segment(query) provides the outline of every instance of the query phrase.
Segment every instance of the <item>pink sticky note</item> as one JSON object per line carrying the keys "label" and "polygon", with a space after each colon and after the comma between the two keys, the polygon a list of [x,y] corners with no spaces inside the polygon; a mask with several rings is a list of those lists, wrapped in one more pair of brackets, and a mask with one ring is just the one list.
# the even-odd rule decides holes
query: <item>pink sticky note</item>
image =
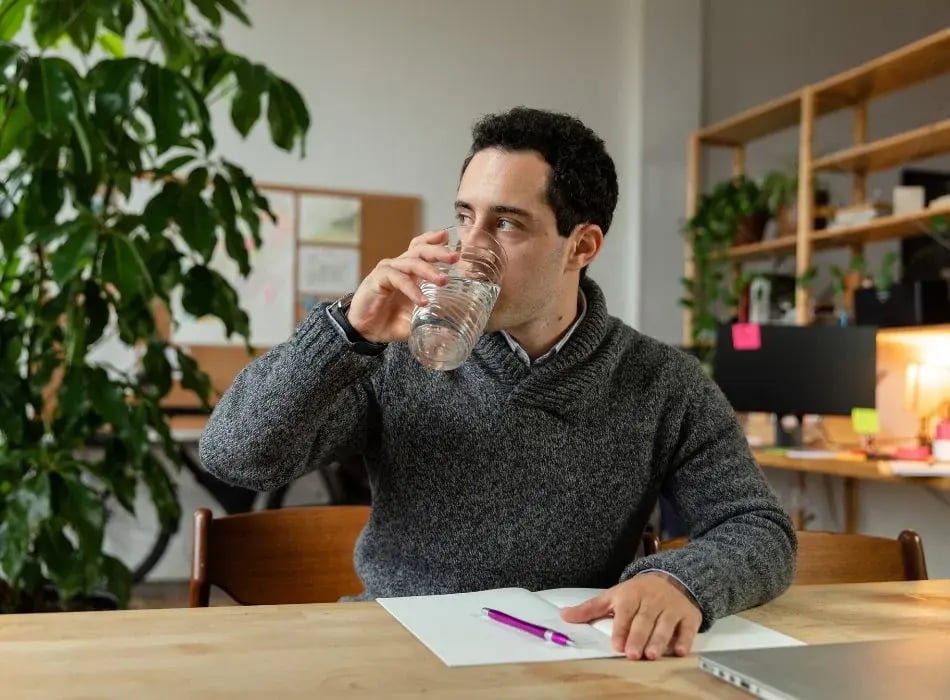
{"label": "pink sticky note", "polygon": [[733,348],[738,351],[754,351],[761,349],[761,334],[759,325],[751,323],[741,323],[732,325]]}

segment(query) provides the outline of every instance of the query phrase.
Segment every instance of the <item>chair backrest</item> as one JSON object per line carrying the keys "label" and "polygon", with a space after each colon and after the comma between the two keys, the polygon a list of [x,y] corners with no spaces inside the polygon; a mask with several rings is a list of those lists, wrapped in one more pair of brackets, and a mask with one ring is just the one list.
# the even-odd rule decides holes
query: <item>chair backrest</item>
{"label": "chair backrest", "polygon": [[[806,585],[912,580],[924,580],[928,578],[922,542],[918,534],[912,530],[905,530],[895,539],[863,535],[801,530],[797,534],[799,543],[795,584]],[[656,533],[648,532],[643,535],[644,555],[684,546],[688,540],[681,538],[661,542]]]}
{"label": "chair backrest", "polygon": [[192,607],[208,606],[211,585],[221,588],[237,602],[245,605],[268,604],[334,602],[343,596],[360,594],[363,585],[354,571],[353,560],[354,546],[369,517],[370,508],[366,506],[318,506],[302,508],[284,508],[213,518],[208,508],[195,511],[194,545],[189,599]]}

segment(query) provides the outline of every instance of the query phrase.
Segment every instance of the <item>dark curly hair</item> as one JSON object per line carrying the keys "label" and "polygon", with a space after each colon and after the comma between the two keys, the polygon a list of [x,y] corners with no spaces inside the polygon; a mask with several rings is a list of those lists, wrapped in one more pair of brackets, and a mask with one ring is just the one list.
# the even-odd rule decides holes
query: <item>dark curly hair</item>
{"label": "dark curly hair", "polygon": [[463,173],[474,155],[483,149],[496,148],[508,151],[537,151],[553,169],[547,185],[547,199],[555,215],[559,234],[567,238],[577,225],[588,223],[598,225],[606,235],[618,200],[618,182],[614,162],[606,151],[604,141],[578,119],[570,115],[520,106],[506,112],[484,116],[475,125],[472,132],[473,142],[462,168]]}

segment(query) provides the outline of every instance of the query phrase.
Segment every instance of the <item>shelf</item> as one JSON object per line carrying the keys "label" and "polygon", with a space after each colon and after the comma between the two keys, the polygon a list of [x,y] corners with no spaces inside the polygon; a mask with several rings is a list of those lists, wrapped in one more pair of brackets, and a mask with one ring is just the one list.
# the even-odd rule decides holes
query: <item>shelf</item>
{"label": "shelf", "polygon": [[736,261],[748,261],[778,257],[785,255],[794,255],[796,250],[796,236],[791,236],[771,239],[756,243],[734,246],[722,253],[721,257]]}
{"label": "shelf", "polygon": [[867,243],[921,235],[928,221],[938,215],[950,216],[950,205],[901,215],[881,217],[862,224],[814,232],[810,238],[816,249],[846,246],[856,243]]}
{"label": "shelf", "polygon": [[900,164],[950,151],[950,118],[914,130],[840,151],[815,160],[812,167],[816,170],[827,170],[869,173],[894,167]]}
{"label": "shelf", "polygon": [[911,44],[867,62],[862,65],[814,85],[815,96],[818,102],[818,113],[822,114],[837,108],[853,105],[912,85],[950,71],[950,27]]}
{"label": "shelf", "polygon": [[796,125],[800,119],[800,90],[746,111],[715,124],[700,129],[698,133],[700,140],[708,144],[729,146],[740,145]]}

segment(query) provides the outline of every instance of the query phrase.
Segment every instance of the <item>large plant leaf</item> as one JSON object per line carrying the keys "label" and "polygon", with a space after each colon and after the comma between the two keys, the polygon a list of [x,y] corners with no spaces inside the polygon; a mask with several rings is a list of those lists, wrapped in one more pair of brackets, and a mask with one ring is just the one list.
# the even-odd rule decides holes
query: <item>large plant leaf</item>
{"label": "large plant leaf", "polygon": [[148,78],[148,111],[153,123],[158,151],[162,153],[182,142],[182,134],[185,124],[190,121],[191,117],[179,77],[174,71],[152,66]]}
{"label": "large plant leaf", "polygon": [[122,297],[126,298],[135,296],[148,287],[149,281],[149,273],[144,267],[137,252],[127,236],[120,233],[113,233],[107,237],[101,267],[101,273],[105,282],[115,285]]}
{"label": "large plant leaf", "polygon": [[197,317],[212,315],[218,318],[224,323],[226,332],[229,336],[235,333],[247,337],[250,333],[250,326],[248,316],[240,307],[236,292],[219,273],[204,266],[193,266],[185,276],[182,304],[187,312]]}
{"label": "large plant leaf", "polygon": [[33,118],[25,102],[21,100],[16,103],[8,114],[6,124],[0,132],[0,161],[5,160],[15,149],[26,151],[30,145],[30,131],[34,125]]}
{"label": "large plant leaf", "polygon": [[202,197],[200,192],[189,190],[178,204],[175,216],[182,237],[194,251],[198,253],[204,261],[208,262],[213,254],[216,245],[215,226],[212,210]]}
{"label": "large plant leaf", "polygon": [[212,389],[210,379],[193,358],[179,348],[176,352],[178,365],[181,373],[181,383],[182,387],[194,393],[206,408],[210,408],[210,402]]}
{"label": "large plant leaf", "polygon": [[145,60],[137,58],[107,59],[98,63],[89,71],[87,79],[94,88],[95,113],[110,122],[120,115],[129,115],[137,104],[138,96],[144,91],[143,80],[149,65]]}
{"label": "large plant leaf", "polygon": [[241,6],[243,4],[243,0],[218,0],[218,4],[230,14],[237,18],[245,25],[250,26],[250,21],[247,15]]}
{"label": "large plant leaf", "polygon": [[250,272],[250,262],[247,242],[238,227],[237,222],[237,211],[230,185],[222,175],[218,174],[214,179],[213,205],[224,229],[226,253],[237,263],[240,273],[246,277]]}
{"label": "large plant leaf", "polygon": [[103,368],[88,368],[86,375],[86,385],[89,399],[96,410],[105,420],[117,429],[123,429],[129,420],[128,406],[125,400],[125,395],[121,387],[111,380]]}
{"label": "large plant leaf", "polygon": [[266,68],[261,65],[242,60],[235,70],[237,81],[237,90],[232,100],[231,113],[232,121],[235,127],[242,136],[246,137],[261,116],[261,99],[268,89],[268,74]]}
{"label": "large plant leaf", "polygon": [[184,279],[182,301],[183,308],[188,313],[198,318],[211,314],[213,307],[213,296],[215,292],[215,281],[212,271],[205,266],[198,265],[192,267],[185,275]]}
{"label": "large plant leaf", "polygon": [[143,474],[145,482],[149,489],[152,500],[158,512],[159,518],[163,525],[177,527],[181,515],[180,506],[177,499],[177,488],[169,476],[163,464],[150,453],[143,464]]}
{"label": "large plant leaf", "polygon": [[101,338],[108,323],[110,315],[109,305],[96,281],[92,279],[88,279],[85,284],[83,292],[84,300],[86,327],[85,337],[87,345],[91,345]]}
{"label": "large plant leaf", "polygon": [[7,500],[2,510],[2,521],[0,521],[0,579],[9,582],[16,581],[28,557],[31,541],[29,522],[29,513],[22,503],[16,500]]}
{"label": "large plant leaf", "polygon": [[286,151],[292,150],[297,139],[301,132],[301,127],[297,122],[297,117],[292,104],[292,99],[283,80],[272,75],[267,90],[267,121],[270,128],[271,139],[275,145]]}
{"label": "large plant leaf", "polygon": [[222,20],[222,16],[217,4],[217,0],[191,0],[200,13],[215,27],[220,27]]}
{"label": "large plant leaf", "polygon": [[5,90],[9,90],[18,86],[18,81],[24,58],[24,53],[22,47],[14,43],[8,41],[0,40],[0,85]]}
{"label": "large plant leaf", "polygon": [[54,499],[57,514],[67,522],[78,535],[80,548],[85,558],[101,551],[105,522],[105,507],[100,493],[70,473],[57,473],[52,480]]}
{"label": "large plant leaf", "polygon": [[26,516],[27,526],[31,538],[36,536],[42,523],[51,516],[51,489],[48,472],[33,470],[17,486],[11,497],[21,505]]}
{"label": "large plant leaf", "polygon": [[86,0],[57,0],[53,2],[31,2],[31,19],[34,39],[41,48],[49,48],[58,42],[62,36],[68,32],[70,39],[84,55],[90,50],[95,33],[96,16],[91,11],[91,3]]}
{"label": "large plant leaf", "polygon": [[148,231],[154,235],[163,235],[170,221],[172,221],[177,207],[183,195],[183,188],[178,182],[170,181],[165,183],[161,191],[152,197],[146,206],[143,215],[143,220]]}
{"label": "large plant leaf", "polygon": [[125,55],[125,50],[124,43],[121,36],[113,32],[106,32],[98,36],[97,43],[105,50],[113,56],[117,58],[123,58]]}
{"label": "large plant leaf", "polygon": [[13,39],[18,33],[24,21],[26,9],[28,5],[32,4],[32,0],[4,0],[0,5],[0,39],[7,41]]}
{"label": "large plant leaf", "polygon": [[73,76],[75,69],[63,59],[54,57],[46,58],[38,57],[31,60],[27,73],[26,103],[39,130],[48,137],[57,136],[61,138],[67,138],[72,130],[73,124],[79,117],[80,106],[73,91]]}
{"label": "large plant leaf", "polygon": [[62,227],[66,233],[64,241],[50,256],[52,275],[53,280],[61,286],[68,282],[81,270],[86,268],[92,261],[98,239],[98,231],[90,225],[90,221],[74,221]]}
{"label": "large plant leaf", "polygon": [[129,569],[118,559],[109,555],[103,555],[101,565],[104,578],[104,585],[118,600],[120,605],[124,606],[128,604],[131,596],[132,586],[132,575]]}
{"label": "large plant leaf", "polygon": [[131,22],[134,16],[134,4],[135,0],[107,0],[107,2],[101,3],[99,8],[102,17],[103,25],[120,37],[124,37]]}
{"label": "large plant leaf", "polygon": [[192,37],[185,30],[187,24],[183,20],[182,3],[169,2],[165,0],[138,0],[145,11],[148,27],[148,35],[157,39],[165,55],[166,66],[174,70],[180,70],[197,58],[198,52]]}
{"label": "large plant leaf", "polygon": [[48,521],[42,529],[36,541],[37,551],[46,568],[49,577],[56,586],[62,599],[69,600],[82,592],[84,587],[84,573],[81,568],[76,549],[63,532],[61,522]]}
{"label": "large plant leaf", "polygon": [[147,351],[143,359],[143,366],[144,372],[143,383],[154,387],[157,396],[161,397],[166,395],[172,387],[172,368],[166,355],[166,343],[152,340],[149,344]]}

